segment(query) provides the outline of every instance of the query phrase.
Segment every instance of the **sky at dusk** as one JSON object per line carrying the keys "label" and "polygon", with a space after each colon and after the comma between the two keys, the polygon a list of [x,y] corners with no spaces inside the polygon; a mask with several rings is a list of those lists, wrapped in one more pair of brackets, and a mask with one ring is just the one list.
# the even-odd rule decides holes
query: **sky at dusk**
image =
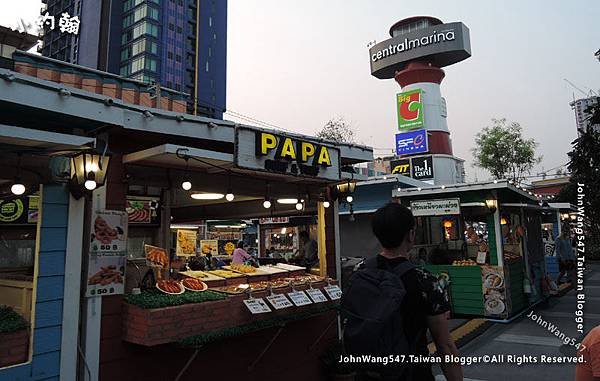
{"label": "sky at dusk", "polygon": [[[432,15],[445,22],[462,21],[470,30],[472,58],[445,68],[446,76],[442,84],[442,93],[448,104],[448,121],[455,155],[467,160],[466,171],[469,180],[486,179],[488,174],[471,166],[475,134],[490,123],[491,118],[504,118],[521,123],[525,135],[539,142],[538,152],[544,158],[533,174],[565,164],[571,141],[576,137],[574,114],[569,105],[572,98],[584,96],[565,82],[565,77],[585,91],[600,89],[600,63],[594,57],[594,52],[600,49],[600,2],[596,0],[560,1],[555,0],[513,1],[435,1],[335,0],[323,1],[229,0],[228,23],[228,48],[227,109],[294,132],[313,135],[332,117],[343,117],[353,125],[360,143],[376,147],[376,156],[388,155],[394,146],[396,126],[395,94],[401,89],[394,80],[378,80],[370,75],[367,43],[374,41],[380,42],[388,38],[389,27],[400,19],[416,15]],[[34,19],[39,12],[40,2],[32,0],[3,4],[0,25],[14,25],[19,17]],[[227,119],[248,122],[228,114]]]}

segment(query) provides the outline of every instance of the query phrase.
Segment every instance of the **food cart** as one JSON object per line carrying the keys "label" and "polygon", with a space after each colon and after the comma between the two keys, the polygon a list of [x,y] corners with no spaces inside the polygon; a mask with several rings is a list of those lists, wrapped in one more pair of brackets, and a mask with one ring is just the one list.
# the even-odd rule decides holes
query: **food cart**
{"label": "food cart", "polygon": [[482,316],[500,320],[510,319],[543,298],[546,278],[541,228],[542,214],[547,208],[540,206],[535,197],[507,180],[394,190],[393,198],[411,209],[416,219],[416,243],[410,254],[412,259],[434,273],[444,277],[449,281],[453,314]]}

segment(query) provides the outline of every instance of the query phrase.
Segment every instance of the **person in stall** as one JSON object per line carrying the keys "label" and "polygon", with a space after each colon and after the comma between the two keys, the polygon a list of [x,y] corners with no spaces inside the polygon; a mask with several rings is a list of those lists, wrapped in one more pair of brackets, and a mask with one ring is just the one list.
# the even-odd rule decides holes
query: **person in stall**
{"label": "person in stall", "polygon": [[292,260],[292,262],[304,267],[306,267],[308,272],[311,268],[319,266],[318,245],[315,240],[310,238],[308,231],[301,231],[299,234],[300,243],[302,244],[301,248],[298,254]]}
{"label": "person in stall", "polygon": [[245,251],[247,250],[244,250],[244,242],[240,240],[237,244],[232,256],[232,264],[243,264],[248,260],[252,259],[252,256]]}

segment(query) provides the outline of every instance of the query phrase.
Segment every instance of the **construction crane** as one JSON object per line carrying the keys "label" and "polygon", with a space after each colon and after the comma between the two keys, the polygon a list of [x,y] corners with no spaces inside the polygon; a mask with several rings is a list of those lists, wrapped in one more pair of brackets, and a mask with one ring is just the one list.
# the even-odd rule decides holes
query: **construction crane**
{"label": "construction crane", "polygon": [[587,97],[594,96],[598,96],[598,93],[591,89],[587,93],[578,87],[573,83],[567,79],[565,78],[562,79],[569,84],[569,85],[583,94]]}

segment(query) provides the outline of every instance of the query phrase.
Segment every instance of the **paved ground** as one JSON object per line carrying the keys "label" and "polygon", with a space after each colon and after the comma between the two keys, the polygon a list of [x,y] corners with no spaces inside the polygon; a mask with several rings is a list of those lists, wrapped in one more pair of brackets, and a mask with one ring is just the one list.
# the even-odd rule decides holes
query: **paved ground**
{"label": "paved ground", "polygon": [[[509,324],[496,324],[478,337],[460,349],[461,355],[472,356],[496,354],[530,355],[534,356],[547,355],[554,356],[575,355],[575,350],[572,346],[566,345],[554,335],[527,316],[529,311],[525,315]],[[483,381],[524,380],[530,381],[563,380],[574,380],[574,364],[524,364],[520,366],[516,364],[501,363],[499,364],[478,364],[463,367],[466,380]],[[577,333],[574,313],[576,308],[576,292],[572,290],[561,297],[553,297],[546,303],[534,307],[534,313],[550,323],[555,324],[561,332],[580,341],[582,337]],[[585,293],[586,297],[585,312],[585,332],[600,324],[600,263],[588,265],[585,280]],[[444,376],[438,376],[438,380],[444,380]],[[435,373],[441,373],[438,368]]]}

